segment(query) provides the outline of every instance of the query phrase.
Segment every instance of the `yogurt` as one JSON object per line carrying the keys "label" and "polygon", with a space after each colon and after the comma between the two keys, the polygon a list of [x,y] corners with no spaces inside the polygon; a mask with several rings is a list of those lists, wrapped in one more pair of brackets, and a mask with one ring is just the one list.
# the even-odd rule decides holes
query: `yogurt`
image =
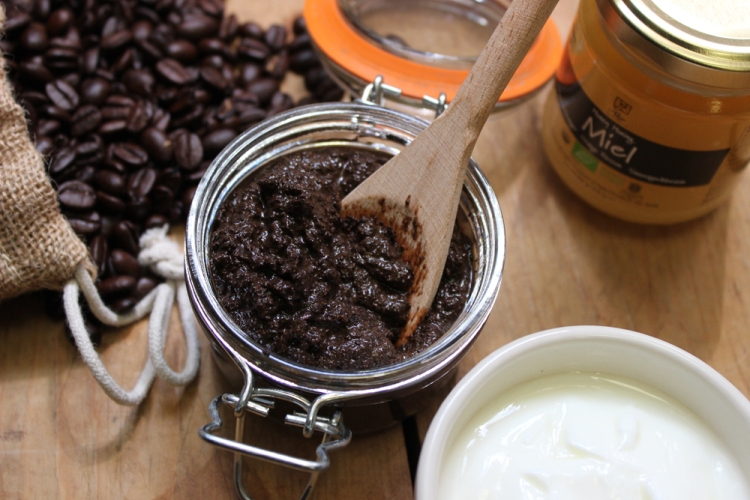
{"label": "yogurt", "polygon": [[474,415],[448,446],[440,477],[440,499],[507,500],[669,500],[750,499],[750,485],[726,446],[701,419],[680,403],[657,389],[627,378],[608,374],[574,372],[544,376],[519,385],[504,393]]}

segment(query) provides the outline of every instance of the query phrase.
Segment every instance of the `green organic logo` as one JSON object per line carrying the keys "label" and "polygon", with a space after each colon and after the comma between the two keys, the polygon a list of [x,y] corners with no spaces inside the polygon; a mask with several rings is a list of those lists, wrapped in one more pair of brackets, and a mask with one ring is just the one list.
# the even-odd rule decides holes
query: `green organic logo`
{"label": "green organic logo", "polygon": [[598,164],[599,163],[596,157],[595,157],[584,147],[579,143],[581,142],[576,141],[573,147],[572,153],[575,158],[586,168],[592,172],[596,172]]}

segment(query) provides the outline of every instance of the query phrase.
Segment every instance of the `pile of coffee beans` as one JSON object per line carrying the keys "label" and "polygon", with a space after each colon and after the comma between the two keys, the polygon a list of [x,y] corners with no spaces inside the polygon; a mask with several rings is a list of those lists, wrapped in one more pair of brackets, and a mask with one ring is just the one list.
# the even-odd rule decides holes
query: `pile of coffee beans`
{"label": "pile of coffee beans", "polygon": [[[158,284],[158,278],[136,263],[140,234],[147,228],[183,222],[200,179],[214,156],[241,132],[264,119],[301,104],[340,100],[343,93],[321,67],[301,17],[290,28],[275,24],[265,29],[253,22],[241,22],[233,15],[224,15],[223,0],[1,0],[6,8],[5,38],[0,42],[17,99],[27,111],[29,131],[38,151],[46,157],[48,172],[56,189],[61,209],[76,233],[86,242],[99,271],[98,290],[107,304],[116,312],[125,312]],[[288,70],[302,75],[311,94],[296,102],[279,88]]]}

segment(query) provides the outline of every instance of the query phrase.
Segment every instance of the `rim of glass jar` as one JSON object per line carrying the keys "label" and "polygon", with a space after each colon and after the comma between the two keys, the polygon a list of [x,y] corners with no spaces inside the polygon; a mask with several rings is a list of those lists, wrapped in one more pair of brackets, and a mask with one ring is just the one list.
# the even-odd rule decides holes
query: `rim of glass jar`
{"label": "rim of glass jar", "polygon": [[[357,12],[357,6],[352,5],[358,0],[336,0],[347,21],[364,36],[376,45],[405,59],[417,61],[423,64],[460,69],[470,69],[476,61],[476,57],[466,56],[455,56],[433,52],[419,50],[399,44],[376,32],[361,21],[361,14],[372,11],[369,9],[363,13]],[[457,9],[465,8],[467,13],[473,10],[477,10],[476,17],[487,18],[496,25],[507,10],[508,6],[498,0],[490,0],[479,2],[472,0],[423,0],[415,2],[410,2],[432,7],[438,4],[447,4],[456,5]],[[372,4],[372,1],[365,0],[359,3]],[[464,17],[471,20],[472,16],[465,15]]]}
{"label": "rim of glass jar", "polygon": [[[319,394],[332,393],[352,393],[355,398],[367,397],[408,387],[428,379],[448,366],[469,347],[485,322],[497,297],[505,259],[505,242],[504,225],[498,201],[489,183],[475,162],[471,160],[465,183],[462,204],[467,200],[483,210],[476,215],[485,235],[475,235],[475,261],[485,260],[486,272],[474,274],[472,290],[466,306],[453,327],[426,350],[403,362],[379,368],[352,372],[328,370],[298,364],[272,353],[264,353],[264,349],[244,334],[223,309],[214,293],[208,269],[208,239],[211,225],[218,207],[232,189],[251,172],[267,163],[272,155],[259,153],[280,143],[280,139],[299,139],[309,133],[331,131],[334,126],[338,131],[359,139],[364,136],[382,142],[386,140],[408,142],[428,125],[425,121],[404,113],[369,104],[357,103],[328,103],[299,107],[280,114],[244,132],[222,151],[211,164],[197,188],[186,224],[185,262],[188,290],[194,311],[210,335],[232,356],[238,356],[248,363],[251,369],[285,387]],[[300,144],[291,141],[282,151],[287,152]]]}

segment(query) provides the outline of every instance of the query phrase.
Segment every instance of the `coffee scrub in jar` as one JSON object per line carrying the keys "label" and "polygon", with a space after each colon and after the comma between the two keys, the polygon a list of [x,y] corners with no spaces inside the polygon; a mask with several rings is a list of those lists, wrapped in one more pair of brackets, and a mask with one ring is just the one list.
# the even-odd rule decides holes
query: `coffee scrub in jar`
{"label": "coffee scrub in jar", "polygon": [[637,223],[668,224],[689,220],[708,213],[727,200],[750,158],[750,4],[744,0],[722,0],[715,2],[681,2],[674,0],[582,0],[556,79],[545,106],[543,120],[543,143],[551,164],[566,185],[593,207],[613,216]]}

